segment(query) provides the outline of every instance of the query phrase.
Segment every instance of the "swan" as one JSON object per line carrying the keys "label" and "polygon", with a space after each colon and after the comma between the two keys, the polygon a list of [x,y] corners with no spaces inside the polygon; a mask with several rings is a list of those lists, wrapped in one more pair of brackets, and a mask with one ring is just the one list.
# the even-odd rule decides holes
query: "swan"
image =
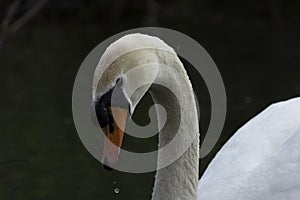
{"label": "swan", "polygon": [[[149,91],[155,103],[162,105],[170,115],[164,127],[162,123],[161,112],[157,109],[158,122],[161,129],[159,135],[159,149],[169,144],[174,138],[177,132],[181,143],[188,146],[181,155],[179,152],[180,145],[167,153],[158,150],[157,166],[163,166],[157,170],[152,195],[152,200],[253,200],[294,200],[299,199],[300,193],[300,97],[279,103],[273,104],[255,117],[238,130],[216,155],[199,181],[198,180],[199,148],[199,134],[198,119],[195,100],[191,83],[183,65],[173,49],[157,37],[137,33],[124,36],[113,43],[107,48],[99,61],[94,74],[92,89],[93,108],[97,119],[106,136],[104,142],[102,157],[102,162],[105,168],[111,170],[118,161],[124,134],[124,130],[128,116],[134,112],[136,106],[144,95]],[[160,87],[150,83],[157,82],[171,89],[176,97],[167,93]],[[138,66],[147,66],[141,68],[138,73],[133,75],[128,72]],[[173,154],[177,156],[174,162],[163,165]],[[167,66],[172,70],[167,70],[161,66]],[[190,142],[185,138],[193,138]],[[112,96],[116,97],[112,101]]]}

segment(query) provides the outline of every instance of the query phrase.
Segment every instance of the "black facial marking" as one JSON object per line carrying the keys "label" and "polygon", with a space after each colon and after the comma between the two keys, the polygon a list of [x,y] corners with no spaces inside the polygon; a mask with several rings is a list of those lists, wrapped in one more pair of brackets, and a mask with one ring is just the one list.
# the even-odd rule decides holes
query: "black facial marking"
{"label": "black facial marking", "polygon": [[97,118],[99,123],[102,129],[103,128],[107,125],[107,124],[109,120],[108,117],[108,111],[106,106],[103,102],[99,102],[99,101],[95,103],[95,109]]}
{"label": "black facial marking", "polygon": [[109,116],[109,130],[111,134],[113,133],[114,129],[114,120],[112,115],[111,114],[107,115]]}
{"label": "black facial marking", "polygon": [[119,107],[125,109],[129,111],[129,109],[130,105],[125,96],[121,87],[123,86],[124,82],[122,78],[119,78],[116,82],[116,86],[114,87],[99,98],[95,101],[95,110],[97,118],[98,121],[101,127],[102,128],[106,127],[108,124],[109,126],[110,133],[112,133],[114,129],[114,121],[113,116],[109,113],[108,109],[112,106]]}

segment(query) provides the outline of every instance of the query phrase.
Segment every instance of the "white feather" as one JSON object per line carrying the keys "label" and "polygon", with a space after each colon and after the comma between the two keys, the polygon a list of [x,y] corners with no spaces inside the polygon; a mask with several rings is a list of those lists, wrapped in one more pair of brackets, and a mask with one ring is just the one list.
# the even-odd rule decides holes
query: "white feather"
{"label": "white feather", "polygon": [[[274,104],[258,115],[237,131],[218,153],[210,164],[199,182],[198,193],[198,200],[297,200],[300,196],[300,97],[287,101]],[[185,106],[182,112],[184,126],[180,130],[187,136],[191,133],[198,133],[198,123],[192,87],[182,64],[176,55],[174,50],[157,37],[140,34],[132,34],[123,37],[109,46],[101,58],[95,71],[93,83],[93,98],[100,96],[114,86],[116,79],[123,75],[128,80],[124,88],[125,93],[148,79],[147,82],[157,79],[174,89],[179,96],[179,101]],[[189,149],[175,162],[163,169],[158,170],[152,199],[175,200],[196,199],[198,168],[198,137],[196,137]],[[152,63],[156,65],[165,64],[175,69],[176,73],[166,73],[159,68],[142,68],[137,75],[130,75],[129,71],[135,67]],[[137,96],[126,96],[133,108],[150,87],[145,87],[137,92]],[[171,133],[167,130],[161,133],[160,143],[169,138]],[[159,155],[158,164],[164,159]],[[168,102],[168,106],[172,108],[172,102]],[[182,138],[182,144],[186,138]],[[108,71],[105,71],[108,66]]]}
{"label": "white feather", "polygon": [[198,192],[198,200],[231,200],[233,199],[250,200],[295,200],[299,199],[300,191],[300,98],[296,98],[291,100],[274,104],[258,115],[237,131],[218,153],[210,164],[199,183]]}

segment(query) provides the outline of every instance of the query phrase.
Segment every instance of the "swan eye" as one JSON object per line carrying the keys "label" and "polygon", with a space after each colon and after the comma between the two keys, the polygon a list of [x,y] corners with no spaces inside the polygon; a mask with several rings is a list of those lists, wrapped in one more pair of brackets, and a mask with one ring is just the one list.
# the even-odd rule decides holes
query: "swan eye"
{"label": "swan eye", "polygon": [[116,86],[120,88],[123,86],[125,81],[124,82],[124,77],[119,77],[116,81]]}

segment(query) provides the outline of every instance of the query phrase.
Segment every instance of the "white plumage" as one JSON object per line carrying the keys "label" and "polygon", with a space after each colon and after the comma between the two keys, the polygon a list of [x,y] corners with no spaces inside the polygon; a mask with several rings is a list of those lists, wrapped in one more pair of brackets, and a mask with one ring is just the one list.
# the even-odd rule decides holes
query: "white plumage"
{"label": "white plumage", "polygon": [[[298,200],[300,196],[300,98],[295,98],[288,101],[277,103],[272,105],[254,118],[236,132],[218,153],[210,164],[199,182],[198,189],[198,200]],[[186,107],[182,110],[183,128],[179,130],[187,137],[191,133],[198,133],[198,122],[192,87],[182,64],[176,55],[174,50],[158,38],[140,34],[132,34],[123,37],[109,46],[99,62],[94,75],[93,88],[93,100],[113,87],[117,78],[124,77],[129,80],[124,87],[125,94],[136,84],[146,79],[157,79],[174,89],[179,95],[179,101]],[[175,200],[191,200],[197,198],[198,154],[199,137],[195,137],[194,141],[186,152],[177,160],[165,168],[158,170],[156,176],[152,199]],[[158,67],[158,71],[148,71],[144,69],[137,76],[131,77],[125,73],[134,67],[154,62]],[[139,90],[135,96],[126,95],[133,109],[149,88],[148,86]],[[173,131],[169,130],[160,133],[160,143],[174,135]],[[174,69],[177,73],[167,73],[160,69],[160,64],[164,64]],[[165,104],[173,110],[177,110],[171,100]],[[159,99],[159,93],[154,92],[153,96]],[[169,100],[165,96],[160,101]],[[159,158],[164,159],[159,153]],[[177,125],[172,123],[170,127]]]}
{"label": "white plumage", "polygon": [[288,101],[277,103],[272,105],[247,123],[237,131],[218,153],[205,172],[199,183],[198,190],[198,200],[230,200],[234,199],[239,200],[298,200],[300,197],[300,98],[296,98]]}

